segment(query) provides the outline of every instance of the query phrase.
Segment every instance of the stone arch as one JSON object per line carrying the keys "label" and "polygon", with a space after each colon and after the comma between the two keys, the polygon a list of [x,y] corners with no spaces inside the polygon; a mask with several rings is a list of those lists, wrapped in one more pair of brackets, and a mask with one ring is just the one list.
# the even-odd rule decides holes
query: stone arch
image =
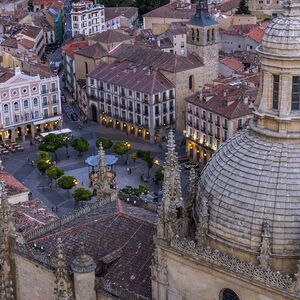
{"label": "stone arch", "polygon": [[228,288],[223,288],[225,289],[221,290],[219,297],[219,300],[240,300],[239,296],[232,290]]}
{"label": "stone arch", "polygon": [[195,32],[194,28],[191,29],[192,35],[192,41],[196,40],[195,39]]}
{"label": "stone arch", "polygon": [[97,115],[98,115],[96,106],[93,104],[91,106],[91,113],[92,121],[97,122],[98,122],[98,120]]}

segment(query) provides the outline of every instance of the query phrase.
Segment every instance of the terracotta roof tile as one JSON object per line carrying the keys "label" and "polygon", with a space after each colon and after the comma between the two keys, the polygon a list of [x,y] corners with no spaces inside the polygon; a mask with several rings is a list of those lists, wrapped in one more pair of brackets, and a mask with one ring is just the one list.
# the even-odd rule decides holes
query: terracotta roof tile
{"label": "terracotta roof tile", "polygon": [[89,41],[85,40],[76,41],[78,40],[73,40],[67,43],[62,47],[62,51],[68,56],[72,59],[74,59],[74,54],[75,50],[78,50],[84,48],[88,46],[88,42]]}
{"label": "terracotta roof tile", "polygon": [[174,85],[164,76],[158,71],[150,68],[143,65],[137,65],[128,61],[120,62],[116,62],[112,64],[105,63],[101,63],[95,70],[88,74],[88,78],[89,77],[106,82],[120,86],[126,87],[139,92],[153,94],[165,91],[174,88]]}
{"label": "terracotta roof tile", "polygon": [[109,53],[99,44],[97,43],[90,46],[88,46],[78,50],[75,50],[74,53],[77,54],[87,57],[93,58],[96,59],[101,58],[107,55]]}
{"label": "terracotta roof tile", "polygon": [[1,181],[5,182],[7,190],[7,194],[8,196],[12,196],[27,192],[29,192],[29,191],[25,186],[9,173],[6,170],[2,169],[4,170],[0,170],[0,181]]}
{"label": "terracotta roof tile", "polygon": [[255,41],[255,42],[259,44],[261,43],[264,32],[268,24],[268,22],[261,23],[263,24],[258,25],[250,30],[246,35],[251,39]]}
{"label": "terracotta roof tile", "polygon": [[124,16],[124,17],[129,19],[133,17],[138,11],[138,8],[134,7],[105,7],[105,20],[110,20],[119,16]]}
{"label": "terracotta roof tile", "polygon": [[235,71],[243,71],[244,67],[244,66],[237,58],[233,57],[226,57],[219,62],[222,64],[223,64],[229,68]]}
{"label": "terracotta roof tile", "polygon": [[[31,258],[42,263],[46,258],[54,256],[56,249],[56,242],[58,237],[62,238],[67,261],[69,265],[78,253],[78,246],[81,241],[85,244],[86,253],[92,257],[97,265],[96,276],[140,296],[151,299],[151,274],[150,269],[151,261],[154,249],[153,239],[156,229],[154,222],[157,215],[141,208],[131,206],[123,202],[117,203],[109,203],[89,213],[82,215],[52,231],[47,232],[38,238],[32,240],[25,245],[30,251]],[[104,262],[111,262],[105,266],[108,268],[103,268]],[[43,245],[43,251],[38,250]],[[38,246],[35,249],[33,243]]]}
{"label": "terracotta roof tile", "polygon": [[116,30],[108,30],[101,33],[96,34],[90,37],[89,40],[90,40],[103,43],[106,44],[121,42],[133,39],[135,38],[127,34],[125,34]]}

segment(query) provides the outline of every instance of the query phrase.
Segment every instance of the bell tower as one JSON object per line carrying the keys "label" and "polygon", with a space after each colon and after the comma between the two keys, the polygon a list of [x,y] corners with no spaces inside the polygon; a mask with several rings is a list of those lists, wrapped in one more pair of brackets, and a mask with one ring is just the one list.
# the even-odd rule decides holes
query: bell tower
{"label": "bell tower", "polygon": [[219,25],[210,14],[208,8],[207,0],[197,0],[196,5],[196,13],[187,24],[188,36],[187,46],[188,48],[188,52],[197,55],[203,62],[205,69],[205,76],[203,84],[210,82],[218,77],[219,51]]}

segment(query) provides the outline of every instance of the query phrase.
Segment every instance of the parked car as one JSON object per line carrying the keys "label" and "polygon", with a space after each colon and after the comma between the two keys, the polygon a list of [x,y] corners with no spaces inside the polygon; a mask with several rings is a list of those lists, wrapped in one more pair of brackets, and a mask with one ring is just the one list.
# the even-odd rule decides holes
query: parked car
{"label": "parked car", "polygon": [[77,114],[73,112],[72,114],[71,112],[71,117],[72,121],[78,121],[78,118]]}
{"label": "parked car", "polygon": [[147,202],[158,202],[158,196],[154,193],[150,193],[145,195],[144,194],[140,195],[140,199]]}

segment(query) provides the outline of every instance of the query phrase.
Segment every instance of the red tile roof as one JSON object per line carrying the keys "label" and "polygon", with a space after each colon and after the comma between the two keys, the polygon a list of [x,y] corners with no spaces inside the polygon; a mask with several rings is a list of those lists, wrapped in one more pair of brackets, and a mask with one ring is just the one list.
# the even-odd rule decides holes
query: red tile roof
{"label": "red tile roof", "polygon": [[96,34],[90,37],[89,40],[90,40],[106,44],[115,43],[121,42],[129,40],[134,39],[134,37],[127,34],[125,34],[116,30],[108,30],[101,33]]}
{"label": "red tile roof", "polygon": [[[150,267],[154,249],[153,237],[156,232],[155,220],[157,215],[139,207],[135,207],[120,201],[102,205],[97,208],[94,207],[90,210],[79,215],[74,213],[74,217],[65,220],[61,219],[55,224],[51,223],[44,230],[40,228],[37,237],[26,237],[30,239],[24,246],[17,246],[19,250],[30,259],[41,263],[50,268],[52,267],[49,257],[53,257],[56,253],[56,248],[57,238],[61,238],[64,247],[67,263],[70,264],[78,254],[78,245],[83,241],[87,254],[93,258],[97,266],[96,271],[96,277],[105,281],[112,285],[116,285],[127,292],[136,295],[130,299],[142,298],[151,299],[151,274]],[[43,245],[43,252],[39,249]]]}
{"label": "red tile roof", "polygon": [[25,186],[9,173],[5,170],[3,169],[4,170],[0,170],[0,181],[1,181],[5,182],[7,190],[7,195],[10,196],[18,195],[19,194],[29,192],[29,191]]}
{"label": "red tile roof", "polygon": [[105,21],[110,20],[119,16],[122,16],[129,19],[133,17],[138,11],[138,8],[134,7],[105,7]]}
{"label": "red tile roof", "polygon": [[73,40],[65,44],[62,48],[63,53],[64,53],[72,59],[74,59],[74,51],[77,50],[84,48],[88,46],[88,42],[89,41],[85,40],[76,41],[78,40]]}
{"label": "red tile roof", "polygon": [[268,24],[268,22],[261,23],[263,24],[258,25],[250,30],[246,35],[251,39],[255,41],[256,43],[260,44],[262,40],[264,32]]}
{"label": "red tile roof", "polygon": [[136,65],[133,63],[126,61],[120,63],[116,62],[112,64],[105,63],[101,63],[95,70],[88,74],[88,77],[106,82],[134,90],[139,92],[153,94],[175,88],[174,85],[164,76],[160,72],[156,70],[151,70],[151,67],[146,67],[143,65]]}
{"label": "red tile roof", "polygon": [[78,54],[87,57],[95,59],[103,58],[101,57],[107,56],[108,52],[99,44],[97,43],[90,46],[84,47],[80,49],[74,51],[75,54]]}
{"label": "red tile roof", "polygon": [[237,72],[238,71],[243,71],[244,67],[244,66],[237,58],[233,57],[226,57],[219,62],[222,64],[223,64],[229,68]]}
{"label": "red tile roof", "polygon": [[219,10],[220,8],[221,12],[225,12],[232,11],[234,9],[238,8],[240,1],[241,0],[229,0],[227,1],[222,1],[222,2],[219,6]]}
{"label": "red tile roof", "polygon": [[241,82],[237,84],[232,81],[230,84],[220,84],[216,86],[212,85],[208,85],[200,92],[194,94],[186,99],[187,102],[198,106],[204,109],[215,113],[225,117],[229,119],[233,119],[252,114],[252,110],[247,103],[244,102],[245,97],[249,99],[249,103],[255,100],[257,92],[257,88],[250,88]]}
{"label": "red tile roof", "polygon": [[50,222],[58,219],[57,215],[50,211],[48,207],[42,203],[40,199],[34,199],[28,201],[17,204],[12,205],[11,207],[14,217],[16,223],[16,227],[17,231],[25,235],[45,225]]}
{"label": "red tile roof", "polygon": [[202,62],[194,55],[190,55],[186,57],[175,54],[165,52],[160,50],[144,48],[134,45],[121,44],[121,45],[111,52],[110,51],[109,56],[115,57],[121,60],[125,59],[135,63],[140,64],[151,66],[160,70],[174,73],[192,69],[197,68],[203,66]]}

